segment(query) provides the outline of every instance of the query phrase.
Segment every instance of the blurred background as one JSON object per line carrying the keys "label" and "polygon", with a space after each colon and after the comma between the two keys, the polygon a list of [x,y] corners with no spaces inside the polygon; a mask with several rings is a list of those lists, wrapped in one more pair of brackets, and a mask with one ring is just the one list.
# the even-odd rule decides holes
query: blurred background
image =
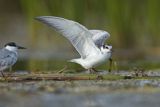
{"label": "blurred background", "polygon": [[[84,25],[89,29],[99,29],[107,31],[111,34],[111,37],[105,42],[113,46],[114,51],[113,55],[113,59],[117,62],[118,69],[129,70],[135,67],[141,67],[145,69],[158,69],[160,66],[160,16],[159,12],[160,6],[160,0],[0,0],[0,46],[3,47],[5,43],[12,41],[16,42],[20,45],[27,47],[28,50],[20,51],[20,58],[17,63],[14,67],[15,70],[23,70],[40,71],[38,70],[52,71],[60,69],[67,65],[69,69],[84,70],[79,65],[72,63],[68,63],[67,60],[80,56],[78,54],[69,42],[63,37],[52,29],[45,25],[33,19],[38,16],[57,16],[65,18],[76,21]],[[107,63],[99,67],[99,69],[107,70]]]}

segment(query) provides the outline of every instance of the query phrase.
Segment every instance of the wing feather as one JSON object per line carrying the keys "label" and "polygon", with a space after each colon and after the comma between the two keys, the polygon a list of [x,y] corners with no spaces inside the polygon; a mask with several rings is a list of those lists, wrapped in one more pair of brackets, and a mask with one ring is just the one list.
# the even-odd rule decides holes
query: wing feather
{"label": "wing feather", "polygon": [[93,41],[92,38],[92,34],[87,28],[80,24],[76,22],[62,18],[58,17],[50,16],[39,16],[41,17],[37,17],[36,19],[50,26],[56,30],[58,32],[68,39],[76,49],[81,56],[82,58],[86,58],[87,56],[95,54],[99,54],[100,51]]}
{"label": "wing feather", "polygon": [[103,45],[104,45],[105,41],[110,37],[110,34],[108,32],[101,30],[89,30],[92,34],[92,38],[94,42],[99,48]]}

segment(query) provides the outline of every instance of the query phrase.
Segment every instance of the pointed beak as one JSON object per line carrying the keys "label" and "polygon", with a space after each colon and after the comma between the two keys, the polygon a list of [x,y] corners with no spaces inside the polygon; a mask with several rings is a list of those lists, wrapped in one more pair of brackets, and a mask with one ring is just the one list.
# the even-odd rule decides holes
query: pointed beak
{"label": "pointed beak", "polygon": [[19,50],[20,49],[27,49],[25,47],[17,46]]}

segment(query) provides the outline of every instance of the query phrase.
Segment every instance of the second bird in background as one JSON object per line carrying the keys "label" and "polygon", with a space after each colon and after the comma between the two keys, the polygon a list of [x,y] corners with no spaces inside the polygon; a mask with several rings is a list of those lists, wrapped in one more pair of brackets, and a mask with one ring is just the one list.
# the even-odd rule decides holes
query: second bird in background
{"label": "second bird in background", "polygon": [[3,70],[4,70],[11,67],[17,62],[18,56],[18,49],[26,49],[26,48],[19,46],[15,43],[14,42],[10,42],[8,43],[3,47],[5,48],[0,49],[0,71],[3,77],[5,77],[4,73],[3,75]]}

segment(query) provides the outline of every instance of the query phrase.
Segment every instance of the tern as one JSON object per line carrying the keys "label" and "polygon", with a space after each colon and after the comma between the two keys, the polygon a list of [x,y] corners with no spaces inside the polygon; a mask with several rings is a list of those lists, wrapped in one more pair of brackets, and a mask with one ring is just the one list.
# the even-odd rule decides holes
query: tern
{"label": "tern", "polygon": [[90,71],[90,72],[94,72],[96,71],[94,68],[99,65],[111,59],[112,51],[112,46],[106,45],[104,44],[106,40],[107,39],[111,36],[110,35],[108,32],[101,30],[89,30],[84,26],[77,22],[59,17],[51,16],[38,16],[40,17],[36,17],[35,19],[53,28],[54,28],[54,30],[58,32],[63,36],[67,38],[72,44],[81,56],[80,58],[70,60],[70,62],[73,62],[79,64],[84,68]]}
{"label": "tern", "polygon": [[10,42],[6,44],[5,44],[4,48],[0,49],[0,70],[3,77],[5,77],[3,73],[3,69],[4,70],[11,67],[17,62],[18,56],[18,51],[17,53],[18,49],[26,49],[26,48],[19,46],[15,43],[14,42]]}

